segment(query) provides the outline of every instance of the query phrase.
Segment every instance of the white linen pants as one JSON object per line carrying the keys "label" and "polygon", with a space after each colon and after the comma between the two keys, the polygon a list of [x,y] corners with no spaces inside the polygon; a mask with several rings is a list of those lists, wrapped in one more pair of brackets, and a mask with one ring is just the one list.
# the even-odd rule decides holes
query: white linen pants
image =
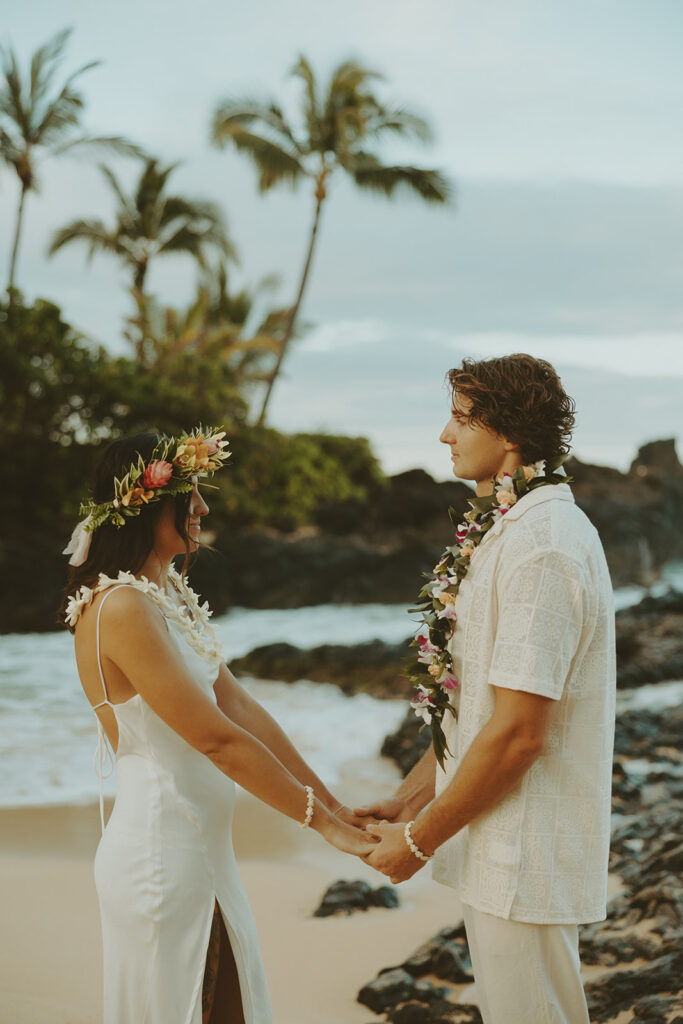
{"label": "white linen pants", "polygon": [[476,994],[484,1024],[590,1024],[580,974],[577,925],[558,925],[532,924],[495,917],[463,904],[462,908],[475,980]]}

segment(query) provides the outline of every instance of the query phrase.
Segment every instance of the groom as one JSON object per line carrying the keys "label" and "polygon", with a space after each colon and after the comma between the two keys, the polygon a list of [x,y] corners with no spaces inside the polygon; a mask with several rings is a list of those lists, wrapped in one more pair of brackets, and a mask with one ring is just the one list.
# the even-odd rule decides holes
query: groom
{"label": "groom", "polygon": [[[615,694],[614,622],[611,583],[598,533],[575,504],[568,483],[541,485],[522,495],[495,523],[474,553],[455,604],[457,617],[449,648],[459,685],[452,699],[459,716],[445,715],[443,724],[450,753],[442,771],[431,749],[408,775],[393,798],[356,812],[386,820],[366,828],[381,840],[366,859],[395,882],[410,878],[433,855],[435,880],[454,889],[461,902],[484,1024],[589,1024],[580,975],[577,925],[605,918]],[[449,446],[455,475],[475,482],[478,497],[493,493],[493,479],[566,452],[574,421],[573,406],[552,366],[542,360],[519,354],[483,361],[465,360],[460,368],[449,371],[453,413],[439,440]]]}

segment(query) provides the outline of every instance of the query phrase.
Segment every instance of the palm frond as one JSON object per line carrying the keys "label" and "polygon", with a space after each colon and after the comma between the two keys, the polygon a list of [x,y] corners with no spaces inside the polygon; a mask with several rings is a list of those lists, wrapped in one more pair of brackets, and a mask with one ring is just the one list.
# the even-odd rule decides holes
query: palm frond
{"label": "palm frond", "polygon": [[302,54],[292,71],[293,76],[300,78],[304,84],[305,97],[304,106],[304,114],[309,136],[310,148],[317,149],[320,135],[320,114],[316,88],[315,77],[311,65]]}
{"label": "palm frond", "polygon": [[106,149],[120,155],[139,158],[144,157],[144,151],[137,145],[120,136],[82,136],[55,147],[51,151],[53,155],[60,155],[75,149],[85,147],[89,148],[98,147]]}
{"label": "palm frond", "polygon": [[75,241],[84,242],[88,247],[88,259],[90,260],[96,251],[106,251],[120,255],[122,251],[120,241],[109,231],[101,220],[87,220],[81,219],[72,222],[54,233],[48,249],[48,255],[51,256],[65,245]]}
{"label": "palm frond", "polygon": [[307,173],[298,156],[266,138],[248,131],[236,122],[224,122],[221,131],[222,146],[230,142],[238,149],[246,153],[252,160],[259,172],[258,188],[263,193],[283,180],[294,185]]}
{"label": "palm frond", "polygon": [[163,202],[163,208],[161,212],[159,222],[161,228],[167,226],[181,217],[188,221],[199,222],[204,221],[227,234],[224,215],[220,207],[214,202],[202,200],[189,200],[177,195],[173,195],[166,198]]}
{"label": "palm frond", "polygon": [[[41,110],[41,102],[32,103],[33,128],[32,133],[35,142],[39,142],[44,145],[49,145],[58,139],[66,128],[78,125],[81,113],[85,105],[82,94],[73,89],[72,85],[76,78],[92,68],[99,66],[100,61],[93,61],[83,66],[67,78],[60,91],[53,100],[48,103],[46,109]],[[46,92],[51,80],[51,76],[46,79],[44,92]]]}
{"label": "palm frond", "polygon": [[337,66],[332,75],[329,85],[327,103],[334,103],[335,94],[342,93],[357,92],[361,87],[373,80],[383,80],[384,76],[379,72],[366,68],[354,61],[348,60]]}
{"label": "palm frond", "polygon": [[205,234],[184,224],[183,224],[158,247],[158,253],[166,253],[179,252],[191,254],[197,261],[201,267],[205,266],[204,250]]}
{"label": "palm frond", "polygon": [[[203,238],[204,244],[216,247],[225,258],[238,263],[237,252],[229,237],[228,230],[222,210],[217,204],[210,201],[198,200],[190,201],[178,196],[171,196],[166,199],[159,216],[160,238],[163,227],[171,228],[176,221],[183,221],[183,225]],[[159,251],[165,251],[165,242],[162,242]],[[173,236],[177,235],[179,225],[176,226]]]}
{"label": "palm frond", "polygon": [[0,126],[0,159],[11,166],[15,166],[18,158],[19,154],[14,141],[10,135]]}
{"label": "palm frond", "polygon": [[390,109],[379,107],[376,117],[372,119],[370,127],[373,134],[377,136],[383,132],[387,131],[406,136],[412,136],[424,143],[432,141],[433,135],[431,128],[427,121],[418,115],[412,113],[401,107]]}
{"label": "palm frond", "polygon": [[3,52],[3,72],[5,80],[3,87],[0,91],[0,114],[3,114],[15,124],[19,130],[20,137],[25,141],[30,141],[31,129],[30,109],[24,102],[23,92],[20,72],[15,53],[10,50],[7,54]]}
{"label": "palm frond", "polygon": [[231,141],[236,128],[246,128],[257,123],[274,133],[275,137],[273,144],[285,149],[290,145],[296,153],[303,153],[302,148],[279,106],[273,102],[263,103],[252,100],[225,100],[216,107],[212,121],[212,141],[221,148]]}
{"label": "palm frond", "polygon": [[439,171],[408,166],[386,166],[367,159],[346,167],[351,174],[359,187],[383,194],[388,197],[392,197],[397,187],[407,187],[428,202],[446,203],[451,200],[453,193],[452,186],[448,178]]}
{"label": "palm frond", "polygon": [[44,98],[56,65],[62,57],[67,42],[72,31],[71,27],[58,32],[46,43],[35,51],[31,61],[29,80],[29,95],[31,103],[34,107]]}
{"label": "palm frond", "polygon": [[123,210],[127,210],[129,206],[129,200],[123,191],[113,171],[104,164],[98,164],[99,168],[101,172],[114,192],[119,202],[120,206]]}
{"label": "palm frond", "polygon": [[31,139],[34,144],[48,147],[57,144],[69,130],[78,126],[84,105],[83,96],[73,91],[69,91],[62,94],[43,111],[38,108],[33,108],[32,112],[33,116],[31,134]]}
{"label": "palm frond", "polygon": [[247,352],[255,349],[268,352],[277,352],[281,346],[281,341],[270,334],[262,333],[258,333],[251,338],[237,342],[231,345],[231,351]]}
{"label": "palm frond", "polygon": [[[170,174],[177,168],[177,163],[171,164],[166,167],[162,167],[156,158],[147,158],[136,187],[134,198],[134,206],[137,212],[143,220],[159,205],[159,200]],[[148,230],[152,225],[148,225]]]}
{"label": "palm frond", "polygon": [[296,137],[283,112],[280,106],[275,103],[270,103],[268,107],[270,126],[287,139],[298,153],[303,154],[305,149]]}

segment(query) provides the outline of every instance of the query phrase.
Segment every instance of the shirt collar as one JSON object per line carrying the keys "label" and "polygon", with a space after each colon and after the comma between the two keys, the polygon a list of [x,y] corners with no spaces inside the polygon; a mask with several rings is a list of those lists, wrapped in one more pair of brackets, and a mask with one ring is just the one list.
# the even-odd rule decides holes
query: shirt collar
{"label": "shirt collar", "polygon": [[533,507],[551,500],[557,500],[574,502],[574,497],[569,484],[551,484],[538,487],[522,496],[495,524],[487,533],[482,542],[483,545],[490,537],[499,534],[507,523],[518,519]]}

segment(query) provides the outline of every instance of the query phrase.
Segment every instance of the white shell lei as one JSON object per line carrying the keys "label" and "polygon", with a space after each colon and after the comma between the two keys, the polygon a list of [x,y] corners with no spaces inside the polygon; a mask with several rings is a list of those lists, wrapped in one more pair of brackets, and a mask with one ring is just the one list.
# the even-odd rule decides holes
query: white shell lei
{"label": "white shell lei", "polygon": [[202,657],[215,661],[224,661],[225,657],[214,627],[208,622],[212,614],[207,601],[200,605],[197,595],[171,565],[168,574],[169,578],[187,599],[188,604],[178,605],[155,583],[150,581],[144,576],[138,578],[132,572],[121,570],[115,578],[100,572],[98,583],[92,588],[84,586],[69,598],[66,609],[65,620],[73,629],[85,608],[89,606],[96,594],[120,583],[128,584],[149,595],[165,616],[181,626],[189,646]]}

